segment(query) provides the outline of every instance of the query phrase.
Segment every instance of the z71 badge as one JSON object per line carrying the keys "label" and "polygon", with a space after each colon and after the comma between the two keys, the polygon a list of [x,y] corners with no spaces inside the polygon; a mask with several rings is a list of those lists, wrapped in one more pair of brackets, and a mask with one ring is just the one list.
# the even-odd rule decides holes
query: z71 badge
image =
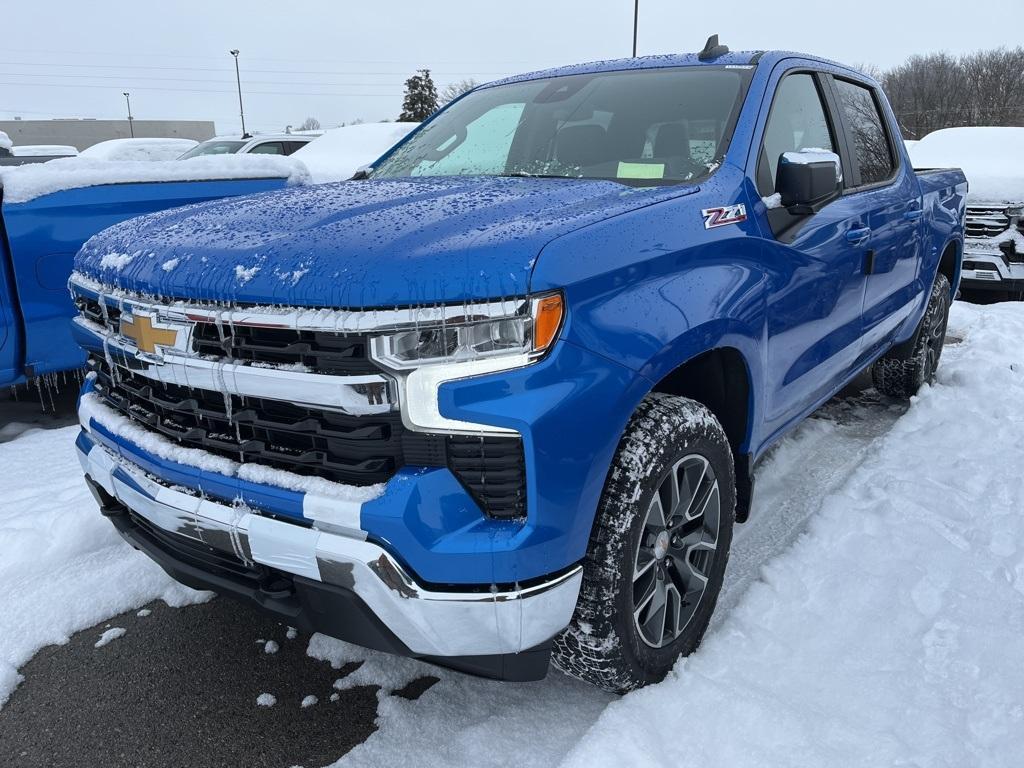
{"label": "z71 badge", "polygon": [[704,218],[704,223],[705,229],[734,224],[745,221],[747,217],[745,206],[743,203],[726,206],[703,209],[701,213]]}

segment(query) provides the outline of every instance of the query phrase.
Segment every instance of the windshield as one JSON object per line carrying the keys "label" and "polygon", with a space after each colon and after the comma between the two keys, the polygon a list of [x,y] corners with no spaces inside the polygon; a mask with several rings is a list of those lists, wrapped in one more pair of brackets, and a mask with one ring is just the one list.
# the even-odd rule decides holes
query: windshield
{"label": "windshield", "polygon": [[177,159],[182,160],[205,155],[216,155],[231,154],[235,153],[244,146],[245,141],[219,140],[211,140],[199,144],[182,155]]}
{"label": "windshield", "polygon": [[475,91],[440,114],[375,169],[371,178],[422,176],[499,175],[607,179],[642,185],[698,181],[713,172],[724,155],[752,69],[699,66],[563,76],[508,84]]}

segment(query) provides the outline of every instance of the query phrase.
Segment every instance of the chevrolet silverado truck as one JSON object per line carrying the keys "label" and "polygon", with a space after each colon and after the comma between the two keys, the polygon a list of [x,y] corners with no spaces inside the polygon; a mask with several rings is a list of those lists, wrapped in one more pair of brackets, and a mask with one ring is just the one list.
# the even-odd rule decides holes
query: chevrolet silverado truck
{"label": "chevrolet silverado truck", "polygon": [[911,157],[916,168],[929,168],[952,163],[963,169],[970,184],[966,213],[964,254],[962,267],[961,292],[966,297],[985,300],[1024,299],[1024,173],[1019,160],[1024,154],[1024,127],[960,127],[938,130],[927,135],[912,148]]}
{"label": "chevrolet silverado truck", "polygon": [[70,286],[80,310],[74,331],[91,358],[81,397],[77,451],[100,508],[125,539],[184,584],[242,598],[296,627],[493,678],[531,681],[556,667],[615,692],[658,681],[702,640],[722,584],[735,524],[749,517],[755,464],[777,440],[870,365],[880,391],[905,399],[932,379],[939,360],[950,301],[959,279],[966,183],[958,169],[914,174],[888,103],[874,79],[824,59],[781,52],[732,52],[712,39],[701,53],[600,62],[516,76],[480,87],[444,108],[354,180],[220,201],[123,222],[90,239],[78,254]]}

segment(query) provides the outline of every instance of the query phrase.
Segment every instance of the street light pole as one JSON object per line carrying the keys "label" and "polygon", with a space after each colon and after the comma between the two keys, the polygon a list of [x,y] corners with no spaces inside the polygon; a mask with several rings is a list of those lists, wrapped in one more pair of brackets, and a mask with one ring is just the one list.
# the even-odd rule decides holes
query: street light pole
{"label": "street light pole", "polygon": [[637,57],[637,42],[638,22],[639,0],[635,0],[634,9],[633,39],[632,57]]}
{"label": "street light pole", "polygon": [[239,102],[240,114],[242,129],[242,138],[247,138],[248,135],[245,128],[244,111],[242,99],[242,95],[240,81],[240,75],[238,58],[240,51],[237,49],[233,49],[228,52],[234,57],[236,70],[236,78]]}
{"label": "street light pole", "polygon": [[130,133],[131,137],[134,138],[133,117],[131,112],[130,97],[130,92],[123,92],[123,94],[126,99],[128,114],[128,118]]}

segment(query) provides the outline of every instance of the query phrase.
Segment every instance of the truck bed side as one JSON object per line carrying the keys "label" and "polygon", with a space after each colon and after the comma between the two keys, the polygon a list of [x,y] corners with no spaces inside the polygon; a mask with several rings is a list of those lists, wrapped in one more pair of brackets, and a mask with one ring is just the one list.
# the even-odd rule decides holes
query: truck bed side
{"label": "truck bed side", "polygon": [[282,178],[210,181],[160,182],[112,184],[59,191],[21,203],[3,203],[1,208],[5,238],[3,253],[4,271],[0,278],[0,386],[13,385],[44,374],[75,369],[84,363],[84,355],[70,334],[70,318],[76,313],[66,288],[75,254],[86,240],[103,229],[130,218],[183,205],[283,188],[287,182]]}

